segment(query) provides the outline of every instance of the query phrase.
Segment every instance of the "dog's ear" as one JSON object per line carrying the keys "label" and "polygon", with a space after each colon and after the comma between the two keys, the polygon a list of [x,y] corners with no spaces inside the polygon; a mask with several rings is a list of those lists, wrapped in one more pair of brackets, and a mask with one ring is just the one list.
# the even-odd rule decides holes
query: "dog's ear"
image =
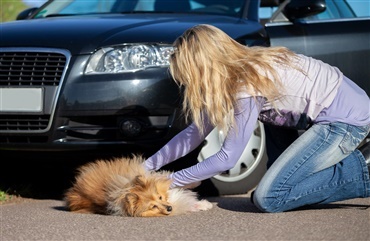
{"label": "dog's ear", "polygon": [[123,204],[124,204],[123,207],[128,215],[129,216],[135,216],[135,211],[139,200],[139,196],[137,194],[133,193],[129,193],[124,197]]}

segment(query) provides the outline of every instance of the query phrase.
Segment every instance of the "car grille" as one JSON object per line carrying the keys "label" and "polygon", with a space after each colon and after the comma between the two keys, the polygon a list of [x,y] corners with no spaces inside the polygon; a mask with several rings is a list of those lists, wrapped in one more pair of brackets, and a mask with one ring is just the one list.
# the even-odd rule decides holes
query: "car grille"
{"label": "car grille", "polygon": [[62,54],[58,53],[36,52],[2,52],[0,55],[0,86],[40,86],[51,85],[53,86],[58,85],[61,79],[66,62],[66,57]]}
{"label": "car grille", "polygon": [[49,120],[50,115],[1,115],[0,124],[0,130],[42,130],[47,128]]}
{"label": "car grille", "polygon": [[64,50],[40,48],[0,48],[0,88],[43,88],[45,96],[48,96],[48,101],[44,101],[44,113],[8,112],[0,112],[0,143],[38,143],[47,141],[45,134],[50,128],[53,117],[57,99],[60,91],[60,87],[70,58],[70,53]]}

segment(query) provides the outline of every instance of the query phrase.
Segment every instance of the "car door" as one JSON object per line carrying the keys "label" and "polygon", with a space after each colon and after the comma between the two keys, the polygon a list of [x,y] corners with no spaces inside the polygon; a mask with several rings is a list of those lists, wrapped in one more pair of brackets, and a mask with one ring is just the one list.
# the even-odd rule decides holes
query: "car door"
{"label": "car door", "polygon": [[355,82],[361,87],[370,95],[370,16],[370,2],[366,1],[326,0],[326,10],[319,14],[304,18],[288,21],[267,22],[265,25],[270,41],[270,46],[285,46],[298,53],[301,53],[321,60],[339,68],[344,74]]}

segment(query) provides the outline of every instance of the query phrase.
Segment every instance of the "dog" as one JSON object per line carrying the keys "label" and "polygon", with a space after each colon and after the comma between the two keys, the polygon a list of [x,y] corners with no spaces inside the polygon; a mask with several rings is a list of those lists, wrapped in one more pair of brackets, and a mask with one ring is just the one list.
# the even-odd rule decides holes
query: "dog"
{"label": "dog", "polygon": [[111,160],[98,160],[80,167],[73,186],[66,191],[65,196],[65,201],[68,210],[78,213],[89,213],[111,215],[133,217],[148,217],[171,216],[211,209],[213,205],[206,200],[199,200],[196,193],[188,189],[184,189],[178,188],[170,189],[171,180],[167,176],[171,173],[166,171],[154,172],[150,172],[145,169],[143,165],[144,159],[138,155],[131,158],[115,158]]}

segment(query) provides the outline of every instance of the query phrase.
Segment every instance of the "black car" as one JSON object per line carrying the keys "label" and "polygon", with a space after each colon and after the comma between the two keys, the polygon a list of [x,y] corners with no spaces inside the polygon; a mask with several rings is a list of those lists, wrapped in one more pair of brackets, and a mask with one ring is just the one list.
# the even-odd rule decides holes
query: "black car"
{"label": "black car", "polygon": [[[211,24],[220,28],[239,42],[246,45],[284,45],[297,52],[312,56],[337,66],[369,93],[370,19],[366,15],[359,17],[347,1],[333,0],[261,0],[139,0],[104,0],[96,1],[68,0],[60,1],[49,1],[39,8],[28,9],[18,15],[18,21],[0,24],[0,151],[57,151],[103,149],[112,146],[126,151],[134,147],[158,149],[186,126],[181,113],[181,92],[170,76],[168,70],[168,58],[172,50],[171,43],[188,28],[201,23]],[[242,193],[255,186],[264,172],[266,160],[264,126],[257,122],[255,132],[237,165],[226,173],[215,176],[212,180],[221,194]],[[208,137],[198,156],[199,162],[216,152],[222,143],[224,134],[216,129]],[[363,7],[369,7],[365,1]]]}

